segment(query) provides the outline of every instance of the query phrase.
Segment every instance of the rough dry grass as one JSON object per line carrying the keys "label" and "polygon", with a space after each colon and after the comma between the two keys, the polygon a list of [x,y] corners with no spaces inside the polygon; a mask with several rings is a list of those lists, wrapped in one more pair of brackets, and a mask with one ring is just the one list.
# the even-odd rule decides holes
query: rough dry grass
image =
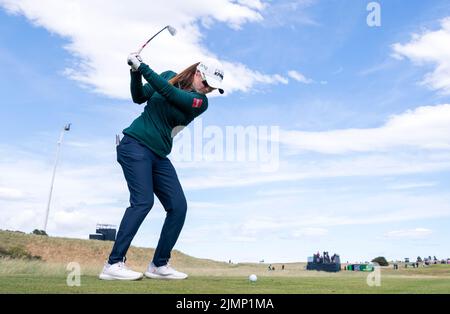
{"label": "rough dry grass", "polygon": [[[6,249],[13,247],[24,247],[30,254],[41,256],[43,260],[0,259],[0,293],[181,293],[229,293],[233,294],[248,293],[398,293],[450,293],[450,265],[437,265],[427,268],[411,269],[413,268],[394,270],[390,268],[381,268],[381,287],[369,287],[366,283],[367,273],[342,271],[338,273],[330,273],[306,271],[304,263],[285,263],[285,270],[281,270],[281,264],[274,264],[276,271],[267,271],[267,264],[232,264],[196,258],[175,251],[171,262],[179,269],[188,273],[190,277],[184,281],[158,281],[146,279],[136,282],[107,282],[98,280],[97,276],[112,246],[112,242],[47,237],[0,231],[0,246]],[[144,271],[149,260],[153,255],[153,249],[132,247],[127,255],[130,264],[135,270]],[[67,287],[66,279],[69,272],[65,266],[70,262],[78,262],[81,267],[81,287]],[[251,274],[255,274],[259,277],[257,283],[250,283],[246,278]]]}
{"label": "rough dry grass", "polygon": [[[12,232],[0,231],[0,246],[8,249],[12,247],[24,247],[31,255],[41,256],[43,261],[52,263],[67,264],[71,262],[76,262],[85,267],[94,267],[101,268],[110,253],[113,243],[109,241],[85,240],[42,236]],[[132,267],[145,268],[154,253],[154,249],[148,248],[131,247],[127,254],[128,264]],[[207,263],[213,265],[219,262],[216,262],[197,259],[175,250],[172,255],[171,261],[174,265],[179,263],[185,265],[200,263]]]}

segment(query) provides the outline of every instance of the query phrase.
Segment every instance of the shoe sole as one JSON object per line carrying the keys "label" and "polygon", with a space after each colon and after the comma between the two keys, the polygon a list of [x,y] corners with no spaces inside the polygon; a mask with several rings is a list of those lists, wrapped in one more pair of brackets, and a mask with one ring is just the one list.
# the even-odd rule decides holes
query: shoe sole
{"label": "shoe sole", "polygon": [[108,281],[115,280],[132,281],[134,281],[142,279],[143,278],[142,274],[140,277],[124,278],[120,277],[115,277],[110,275],[104,274],[100,274],[99,277],[99,279],[104,280],[110,280]]}
{"label": "shoe sole", "polygon": [[169,276],[164,276],[151,273],[147,272],[144,273],[145,277],[152,279],[169,280],[182,280],[188,278],[188,276],[184,277],[175,277],[168,275]]}

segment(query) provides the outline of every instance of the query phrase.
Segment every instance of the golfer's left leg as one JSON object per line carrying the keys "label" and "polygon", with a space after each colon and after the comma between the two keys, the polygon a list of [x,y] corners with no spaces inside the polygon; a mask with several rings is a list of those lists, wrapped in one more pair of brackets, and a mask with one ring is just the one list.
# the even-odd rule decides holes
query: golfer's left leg
{"label": "golfer's left leg", "polygon": [[185,196],[175,170],[172,164],[168,158],[161,158],[159,161],[154,163],[153,174],[153,184],[154,192],[162,204],[166,212],[166,216],[157,247],[154,256],[153,261],[154,265],[158,267],[166,265],[170,258],[172,250],[178,238],[184,224],[187,210],[187,204]]}

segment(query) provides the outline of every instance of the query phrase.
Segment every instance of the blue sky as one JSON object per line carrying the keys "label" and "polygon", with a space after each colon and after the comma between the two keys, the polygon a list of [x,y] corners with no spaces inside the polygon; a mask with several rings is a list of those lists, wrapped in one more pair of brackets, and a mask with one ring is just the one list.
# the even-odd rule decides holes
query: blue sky
{"label": "blue sky", "polygon": [[[449,257],[450,187],[450,12],[449,1],[380,1],[381,23],[380,27],[368,27],[368,1],[330,1],[310,0],[288,1],[210,1],[206,4],[195,1],[155,1],[152,7],[144,1],[130,1],[140,12],[129,12],[120,1],[112,1],[106,9],[98,0],[86,6],[82,1],[18,1],[0,0],[0,91],[2,95],[0,132],[5,135],[0,146],[0,228],[27,231],[42,227],[58,136],[63,126],[70,121],[74,126],[65,136],[56,178],[48,229],[51,235],[85,238],[94,231],[96,223],[119,224],[129,196],[120,168],[115,159],[114,136],[130,124],[144,108],[132,103],[128,92],[129,76],[125,58],[163,25],[171,24],[179,30],[175,38],[162,33],[142,53],[143,60],[159,72],[170,68],[177,71],[205,57],[216,57],[225,65],[225,96],[211,95],[209,109],[195,123],[204,129],[225,133],[227,127],[279,128],[279,137],[267,142],[278,147],[275,166],[267,168],[262,161],[209,161],[204,150],[199,161],[187,162],[172,156],[189,203],[188,217],[176,249],[197,257],[238,261],[305,261],[306,257],[319,250],[339,253],[344,261],[364,261],[382,255],[390,259],[432,255]],[[136,236],[133,245],[155,247],[165,214],[160,204],[156,204]],[[195,137],[195,126],[191,125],[176,138],[175,150],[186,144],[194,152],[195,143],[183,142],[189,134]],[[202,144],[208,143],[208,136],[203,134]],[[264,138],[258,136],[257,143],[265,143]]]}

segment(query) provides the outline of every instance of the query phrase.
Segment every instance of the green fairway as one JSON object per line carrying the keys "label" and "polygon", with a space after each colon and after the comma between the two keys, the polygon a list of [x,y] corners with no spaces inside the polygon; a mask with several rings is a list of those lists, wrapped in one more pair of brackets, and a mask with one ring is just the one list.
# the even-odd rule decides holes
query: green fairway
{"label": "green fairway", "polygon": [[232,294],[282,294],[337,293],[450,293],[450,280],[446,278],[386,278],[382,280],[380,287],[369,287],[366,283],[364,276],[353,276],[346,278],[341,276],[319,277],[262,277],[255,283],[251,283],[244,277],[210,277],[194,276],[182,281],[171,281],[144,279],[134,282],[112,281],[101,281],[95,276],[81,276],[81,286],[68,287],[66,283],[66,276],[12,275],[2,275],[0,279],[0,293],[129,293],[182,294],[186,293],[199,294],[217,293]]}

